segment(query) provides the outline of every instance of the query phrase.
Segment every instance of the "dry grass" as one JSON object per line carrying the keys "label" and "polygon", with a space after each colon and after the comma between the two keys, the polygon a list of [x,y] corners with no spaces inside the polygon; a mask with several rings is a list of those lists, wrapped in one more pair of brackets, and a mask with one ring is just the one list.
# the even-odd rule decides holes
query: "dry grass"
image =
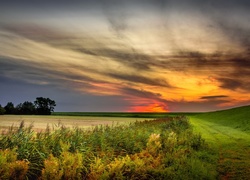
{"label": "dry grass", "polygon": [[128,123],[137,121],[148,120],[145,118],[138,118],[116,117],[95,117],[73,116],[54,116],[50,115],[50,116],[28,115],[2,115],[4,116],[0,116],[0,132],[4,132],[5,131],[11,126],[15,128],[19,127],[20,123],[23,121],[25,122],[25,126],[28,127],[31,123],[33,126],[33,130],[38,131],[44,131],[47,127],[48,126],[52,128],[54,128],[58,127],[58,125],[62,124],[66,127],[72,128],[73,127],[87,128],[91,128],[97,125],[114,125]]}

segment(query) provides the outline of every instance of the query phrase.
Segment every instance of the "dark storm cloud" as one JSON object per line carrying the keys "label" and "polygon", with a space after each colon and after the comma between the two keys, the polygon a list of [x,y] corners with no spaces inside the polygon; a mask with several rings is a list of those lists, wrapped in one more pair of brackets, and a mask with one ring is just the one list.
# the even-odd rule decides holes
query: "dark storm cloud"
{"label": "dark storm cloud", "polygon": [[[122,49],[120,50],[116,50],[106,47],[102,42],[98,42],[98,40],[94,39],[88,39],[92,44],[96,44],[96,47],[94,48],[81,47],[78,41],[82,41],[81,40],[71,37],[62,32],[57,32],[50,29],[37,26],[31,26],[25,25],[27,26],[6,26],[5,29],[14,33],[20,35],[24,37],[38,42],[47,43],[47,44],[57,48],[69,49],[75,51],[94,56],[98,56],[98,58],[107,57],[105,58],[110,58],[131,68],[135,68],[141,70],[149,70],[150,68],[149,66],[151,61],[153,61],[152,57],[138,52],[134,49],[127,49],[131,51],[126,51]],[[142,83],[149,85],[155,86],[172,87],[166,80],[157,78],[148,78],[141,75],[130,75],[120,74],[118,71],[115,75],[114,73],[106,74],[114,78],[125,80],[133,82]],[[92,78],[86,77],[81,77],[82,81],[87,81],[89,82],[94,80]],[[75,76],[76,75],[70,75],[70,73],[67,73],[67,76]],[[63,73],[59,76],[63,77],[66,75]],[[89,69],[83,68],[81,69],[87,71]],[[74,79],[72,77],[67,78]],[[84,43],[84,39],[82,40]],[[80,78],[76,78],[76,79],[80,79]]]}
{"label": "dark storm cloud", "polygon": [[230,96],[222,95],[215,95],[213,96],[203,96],[199,98],[202,99],[209,100],[213,99],[226,98]]}
{"label": "dark storm cloud", "polygon": [[[189,0],[187,1],[160,0],[154,1],[126,1],[104,0],[100,0],[98,1],[94,1],[90,3],[92,1],[82,1],[82,4],[86,4],[87,7],[90,4],[101,4],[104,14],[107,18],[109,23],[116,33],[120,33],[128,28],[127,18],[131,18],[127,14],[134,5],[139,8],[143,9],[143,7],[154,7],[161,8],[170,4],[176,4],[176,6],[170,6],[170,8],[178,8],[178,6],[183,6],[189,9],[200,7],[205,8],[206,6],[208,10],[212,9],[221,12],[216,17],[218,22],[223,20],[224,25],[217,22],[215,22],[212,25],[216,28],[222,29],[229,36],[233,36],[242,40],[248,41],[249,37],[249,29],[242,29],[243,27],[236,26],[229,21],[226,24],[222,18],[224,11],[220,8],[226,6],[226,11],[231,8],[240,8],[245,7],[250,4],[246,1],[208,1]],[[79,44],[77,44],[64,34],[60,35],[61,32],[52,32],[47,29],[43,30],[44,29],[39,30],[40,26],[38,29],[33,32],[38,31],[36,40],[48,41],[50,40],[53,42],[47,42],[55,45],[68,47],[84,53],[92,55],[105,56],[110,56],[119,60],[122,59],[132,59],[139,62],[141,58],[146,61],[151,61],[151,56],[150,58],[134,49],[132,44],[130,44],[132,52],[121,52],[110,49],[104,46],[99,40],[92,38],[91,41],[94,41],[96,49],[89,49],[85,47],[79,47]],[[210,17],[214,17],[208,13],[209,11],[205,11],[206,15]],[[30,35],[26,33],[26,37],[32,38],[32,31]],[[48,3],[49,5],[58,3],[49,3],[49,1],[44,1],[44,4]],[[67,5],[66,1],[62,1],[62,5]],[[17,32],[20,34],[25,34],[25,32]],[[33,29],[27,29],[28,33]],[[199,61],[201,65],[205,61]],[[140,64],[147,64],[143,62]],[[123,39],[126,40],[126,37]],[[206,5],[210,4],[210,6]],[[197,54],[200,52],[196,52]]]}
{"label": "dark storm cloud", "polygon": [[200,73],[200,71],[209,71],[207,70],[214,72],[219,71],[223,71],[226,69],[221,69],[221,67],[227,68],[232,66],[232,62],[223,60],[224,57],[225,56],[217,52],[212,54],[207,54],[197,51],[180,51],[182,52],[177,52],[176,54],[168,56],[164,55],[160,56],[152,56],[151,59],[159,60],[157,61],[149,62],[150,66],[154,66],[159,68],[163,68],[167,70],[174,71],[183,72],[187,72]]}
{"label": "dark storm cloud", "polygon": [[[179,51],[176,55],[168,56],[164,55],[160,56],[148,55],[144,53],[141,53],[133,47],[123,44],[117,44],[120,49],[113,49],[109,47],[109,44],[105,44],[102,40],[85,35],[85,37],[80,38],[74,37],[71,35],[46,27],[23,25],[21,26],[5,26],[4,29],[29,39],[39,42],[45,43],[51,46],[62,49],[66,49],[101,58],[109,58],[123,64],[128,67],[146,71],[150,70],[153,67],[163,68],[172,71],[196,73],[198,74],[202,72],[210,73],[212,75],[221,83],[220,87],[233,90],[238,89],[244,89],[249,90],[246,80],[241,78],[250,76],[250,58],[249,54],[240,54],[225,53],[218,51],[212,54],[205,54],[198,51],[189,51],[185,50]],[[147,78],[142,75],[127,75],[118,73],[117,74],[111,73],[108,75],[115,78],[129,81],[142,83],[159,86],[170,87],[169,83],[161,79]],[[110,39],[110,45],[114,40]],[[87,81],[91,81],[91,79],[86,79]],[[87,44],[84,46],[80,45],[82,44]]]}
{"label": "dark storm cloud", "polygon": [[245,53],[241,54],[233,53],[216,52],[212,54],[206,54],[199,52],[182,51],[178,54],[174,56],[157,57],[162,60],[157,63],[154,63],[152,66],[161,67],[167,70],[181,72],[189,74],[197,74],[195,75],[205,74],[214,78],[221,84],[218,86],[224,89],[235,90],[241,90],[248,91],[250,90],[250,86],[248,85],[250,82],[249,78],[250,74],[250,58],[249,54]]}
{"label": "dark storm cloud", "polygon": [[233,42],[233,43],[238,44],[244,49],[246,53],[249,53],[250,45],[250,26],[248,25],[250,20],[250,16],[249,14],[245,14],[241,17],[230,19],[224,19],[220,18],[216,20],[215,21],[215,26],[218,30],[222,31],[225,36]]}
{"label": "dark storm cloud", "polygon": [[[184,71],[191,68],[201,67],[212,67],[220,65],[220,61],[218,61],[199,52],[187,52],[183,51],[174,57],[165,56],[159,57],[149,55],[140,52],[133,47],[123,44],[116,44],[122,48],[120,49],[113,49],[109,47],[109,44],[105,44],[101,39],[94,38],[87,35],[84,37],[78,38],[60,31],[52,29],[48,27],[43,27],[36,25],[26,25],[18,26],[12,25],[7,25],[3,28],[6,30],[24,37],[35,41],[45,43],[53,47],[67,49],[86,54],[94,56],[98,56],[98,58],[106,57],[117,61],[124,64],[124,65],[136,68],[140,70],[149,70],[151,65],[157,67],[163,67],[167,69],[174,70],[178,70],[182,69]],[[110,45],[114,40],[110,39]],[[161,59],[164,61],[155,61]],[[84,44],[85,46],[81,45]]]}
{"label": "dark storm cloud", "polygon": [[[226,108],[222,105],[226,103],[231,103],[231,100],[222,99],[218,98],[219,99],[211,99],[207,101],[184,101],[186,100],[180,101],[168,101],[169,110],[172,111],[177,112],[175,111],[180,112],[179,108],[180,110],[181,108],[181,112],[202,112],[213,111],[221,109],[225,109]],[[229,107],[231,107],[230,105]]]}
{"label": "dark storm cloud", "polygon": [[164,99],[160,93],[153,93],[146,90],[140,89],[142,90],[140,90],[133,88],[127,87],[123,87],[121,90],[123,93],[124,94],[128,96],[139,98],[148,99],[149,101],[154,100],[156,100],[167,105],[168,101]]}
{"label": "dark storm cloud", "polygon": [[[246,82],[241,82],[242,78],[235,79],[240,76],[248,76],[250,72],[249,68],[250,66],[250,59],[248,53],[240,55],[227,53],[227,56],[220,50],[210,55],[202,53],[198,51],[193,51],[183,50],[183,49],[173,56],[164,56],[166,55],[158,56],[150,55],[143,53],[136,49],[130,44],[130,46],[122,41],[117,44],[112,38],[108,43],[116,43],[118,48],[119,49],[114,49],[100,39],[85,35],[85,37],[78,38],[66,33],[47,27],[43,27],[36,25],[7,25],[3,28],[8,31],[37,42],[41,42],[57,48],[67,49],[100,58],[109,58],[125,65],[126,66],[140,70],[149,70],[153,67],[164,68],[167,70],[189,72],[195,72],[199,73],[203,71],[208,71],[216,76],[218,80],[222,83],[221,88],[230,88],[229,85],[232,84],[231,89],[240,88],[246,89],[246,86],[242,86]],[[119,79],[132,80],[135,82],[143,82],[147,84],[166,86],[170,87],[168,83],[161,80],[157,79],[157,84],[154,80],[146,79],[142,76],[128,76],[126,77],[122,74],[112,75]],[[226,71],[226,79],[230,79],[236,83],[229,83],[224,77]],[[228,68],[234,69],[230,71]]]}
{"label": "dark storm cloud", "polygon": [[[229,53],[226,55],[219,55],[214,58],[215,57],[204,57],[196,58],[190,61],[191,63],[188,65],[190,66],[197,67],[197,72],[201,71],[201,72],[206,70],[209,69],[208,73],[215,78],[221,83],[220,87],[226,89],[234,90],[239,89],[248,91],[250,90],[250,86],[248,86],[249,82],[250,82],[248,77],[250,76],[250,56],[247,54],[233,54]],[[190,67],[190,70],[194,68]],[[206,60],[203,59],[205,58]]]}
{"label": "dark storm cloud", "polygon": [[74,0],[70,1],[64,0],[56,0],[52,1],[46,0],[41,1],[25,0],[20,1],[18,0],[2,0],[1,3],[3,7],[10,7],[17,6],[21,7],[34,8],[34,7],[39,8],[44,7],[56,9],[58,8],[65,7],[84,8],[84,7],[88,8],[100,4],[104,7],[107,12],[114,9],[120,9],[136,7],[138,8],[143,7],[141,8],[148,7],[157,7],[158,9],[162,9],[171,5],[171,8],[181,7],[183,6],[190,9],[199,7],[205,9],[205,8],[222,10],[227,11],[228,9],[241,8],[245,8],[250,6],[249,0],[219,0],[221,1],[213,0],[202,0],[204,1],[196,0],[118,0],[120,1],[114,0]]}
{"label": "dark storm cloud", "polygon": [[227,89],[233,90],[237,90],[239,88],[245,89],[246,87],[248,90],[249,86],[248,84],[243,84],[239,79],[225,78],[218,78],[218,79],[221,83],[220,87]]}
{"label": "dark storm cloud", "polygon": [[160,86],[162,87],[175,88],[169,84],[165,79],[155,78],[151,78],[145,77],[142,75],[132,75],[126,74],[112,73],[107,74],[114,78],[122,80],[124,80],[136,83],[141,83],[153,86]]}
{"label": "dark storm cloud", "polygon": [[250,56],[248,57],[240,57],[240,56],[229,60],[232,65],[233,70],[230,75],[232,75],[229,77],[241,79],[247,78],[247,80],[250,75]]}
{"label": "dark storm cloud", "polygon": [[155,66],[162,67],[169,70],[175,71],[195,74],[200,75],[198,74],[204,73],[209,76],[213,77],[221,83],[220,87],[226,89],[234,90],[238,89],[245,90],[249,91],[250,89],[248,85],[250,81],[249,82],[250,70],[250,56],[247,54],[227,53],[219,52],[219,51],[212,54],[206,54],[199,52],[182,51],[175,56],[164,57],[160,57],[163,61],[154,64]]}
{"label": "dark storm cloud", "polygon": [[5,0],[1,0],[1,5],[6,8],[7,7],[12,8],[17,7],[23,9],[21,8],[30,9],[41,9],[45,8],[47,9],[52,8],[50,9],[66,8],[64,7],[73,8],[84,8],[83,4],[84,5],[88,7],[88,8],[98,3],[100,1],[98,0],[81,0],[83,1],[75,0],[70,1],[64,0],[56,0],[52,1],[48,0],[39,1],[27,0],[22,0],[21,2],[18,0],[10,0],[12,1]]}
{"label": "dark storm cloud", "polygon": [[[50,67],[50,69],[46,66],[44,66],[44,63],[37,63],[33,62],[31,63],[27,61],[21,61],[18,59],[14,59],[0,58],[0,75],[4,77],[7,77],[11,79],[17,79],[24,82],[36,84],[48,84],[52,86],[55,86],[59,88],[66,88],[70,84],[72,88],[76,88],[77,89],[79,87],[89,89],[94,88],[88,83],[105,83],[105,81],[99,80],[94,79],[88,76],[82,75],[78,75],[73,73],[65,67],[62,72],[59,68],[57,71],[56,67]],[[85,71],[86,69],[82,68],[84,67],[76,67],[80,70]]]}
{"label": "dark storm cloud", "polygon": [[92,49],[92,52],[96,55],[94,56],[103,57],[109,58],[132,68],[135,68],[139,70],[148,70],[150,69],[149,64],[149,60],[152,60],[151,57],[145,54],[138,52],[134,49],[129,49],[125,50],[121,49],[113,49],[106,47],[101,48],[103,49]]}

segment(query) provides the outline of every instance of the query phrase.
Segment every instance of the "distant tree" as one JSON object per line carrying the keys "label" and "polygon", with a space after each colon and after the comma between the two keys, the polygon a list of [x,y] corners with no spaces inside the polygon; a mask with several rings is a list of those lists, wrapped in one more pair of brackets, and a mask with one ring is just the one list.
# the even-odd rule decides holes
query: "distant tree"
{"label": "distant tree", "polygon": [[54,108],[56,105],[55,101],[48,98],[38,97],[37,97],[35,101],[34,102],[35,107],[36,109],[36,113],[40,115],[50,115],[52,111],[53,113],[54,109]]}
{"label": "distant tree", "polygon": [[14,114],[22,114],[22,103],[18,103],[20,104],[16,105]]}
{"label": "distant tree", "polygon": [[35,114],[36,111],[35,106],[32,102],[25,101],[22,105],[21,108],[21,114],[29,115],[34,114]]}
{"label": "distant tree", "polygon": [[6,106],[3,108],[6,110],[5,114],[14,114],[15,112],[15,108],[13,103],[12,102],[8,102]]}
{"label": "distant tree", "polygon": [[5,114],[5,110],[6,111],[1,105],[0,103],[0,115],[1,115]]}

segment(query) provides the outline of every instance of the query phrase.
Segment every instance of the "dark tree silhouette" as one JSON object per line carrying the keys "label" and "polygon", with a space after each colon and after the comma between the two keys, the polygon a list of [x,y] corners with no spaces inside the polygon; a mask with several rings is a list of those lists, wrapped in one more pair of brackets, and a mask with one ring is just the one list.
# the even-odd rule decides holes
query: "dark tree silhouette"
{"label": "dark tree silhouette", "polygon": [[8,102],[6,106],[4,108],[6,112],[4,113],[7,114],[14,114],[15,112],[15,108],[13,103],[12,102]]}
{"label": "dark tree silhouette", "polygon": [[14,114],[22,114],[22,103],[18,103],[20,104],[16,105]]}
{"label": "dark tree silhouette", "polygon": [[0,104],[0,115],[1,115],[5,114],[5,110]]}
{"label": "dark tree silhouette", "polygon": [[12,102],[8,102],[6,106],[3,108],[1,105],[0,108],[0,114],[17,114],[30,115],[34,114],[43,115],[50,115],[54,110],[54,108],[56,105],[55,101],[48,98],[39,97],[38,96],[34,102],[34,103],[27,101],[26,101],[23,103],[18,104],[15,108],[14,105]]}
{"label": "dark tree silhouette", "polygon": [[21,114],[29,115],[30,114],[35,114],[36,111],[35,106],[32,102],[25,101],[22,105],[21,108]]}
{"label": "dark tree silhouette", "polygon": [[35,101],[34,102],[35,107],[36,109],[36,113],[40,115],[50,115],[52,111],[53,113],[54,109],[54,108],[56,105],[55,101],[48,98],[38,97],[37,97]]}

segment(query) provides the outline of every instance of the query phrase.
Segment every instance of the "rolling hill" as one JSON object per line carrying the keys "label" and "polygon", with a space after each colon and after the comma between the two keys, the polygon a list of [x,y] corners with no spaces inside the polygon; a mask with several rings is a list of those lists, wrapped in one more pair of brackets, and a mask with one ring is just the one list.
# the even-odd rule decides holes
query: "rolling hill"
{"label": "rolling hill", "polygon": [[215,150],[218,154],[217,171],[219,175],[219,179],[250,179],[250,170],[249,172],[250,163],[250,106],[243,106],[245,107],[240,107],[221,111],[202,113],[191,116],[189,116],[190,121],[193,126],[194,130],[198,133],[204,138],[211,148]]}
{"label": "rolling hill", "polygon": [[204,121],[206,121],[218,124],[225,126],[227,126],[244,131],[250,131],[250,105],[248,106],[244,106],[226,110],[211,112],[196,114],[195,117]]}

